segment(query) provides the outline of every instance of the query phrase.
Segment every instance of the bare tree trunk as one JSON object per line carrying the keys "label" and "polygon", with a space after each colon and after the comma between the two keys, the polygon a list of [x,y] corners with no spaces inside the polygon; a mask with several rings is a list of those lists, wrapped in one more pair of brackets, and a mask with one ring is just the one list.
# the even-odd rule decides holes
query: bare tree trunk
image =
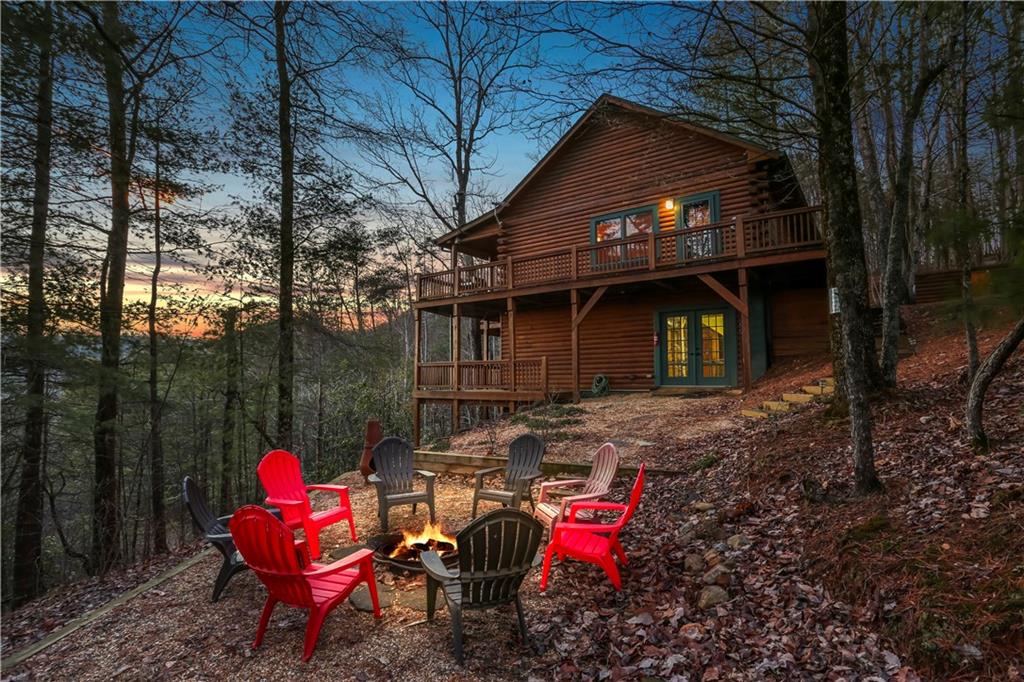
{"label": "bare tree trunk", "polygon": [[43,282],[48,207],[49,203],[52,137],[52,104],[53,90],[52,67],[52,6],[44,2],[39,43],[39,58],[37,75],[32,226],[29,258],[28,315],[27,335],[25,348],[28,356],[27,381],[27,408],[15,527],[12,594],[14,603],[19,604],[41,594],[44,589],[40,561],[42,552],[43,492],[41,485],[41,469],[45,420],[45,384],[46,380],[44,340],[46,309]]}
{"label": "bare tree trunk", "polygon": [[[964,217],[968,216],[970,212],[968,150],[967,110],[968,106],[968,74],[970,50],[968,24],[968,5],[965,1],[962,5],[961,43],[961,58],[957,113],[957,133],[958,139],[956,163],[956,178],[959,207]],[[977,333],[974,321],[974,306],[971,285],[971,272],[972,268],[969,232],[965,228],[958,242],[958,256],[961,268],[961,290],[962,312],[968,355],[967,383],[972,382],[980,363],[977,339]]]}
{"label": "bare tree trunk", "polygon": [[158,337],[156,323],[158,292],[158,283],[162,263],[161,236],[160,157],[160,143],[156,141],[155,148],[154,227],[154,268],[152,273],[148,311],[149,355],[150,460],[151,506],[153,529],[153,553],[164,553],[168,551],[167,541],[166,512],[164,497],[164,459],[162,443],[162,403],[158,391]]}
{"label": "bare tree trunk", "polygon": [[278,411],[277,432],[278,446],[290,450],[292,443],[293,411],[294,354],[293,284],[294,280],[294,143],[291,126],[291,84],[288,68],[286,49],[286,16],[290,4],[282,0],[276,0],[274,8],[275,40],[275,53],[278,83],[278,124],[281,176],[280,220],[279,344],[278,349]]}
{"label": "bare tree trunk", "polygon": [[983,451],[988,449],[988,438],[984,431],[983,418],[983,411],[985,395],[992,381],[1024,339],[1024,317],[1022,317],[979,368],[971,382],[966,405],[966,416],[965,425],[968,436],[976,449]]}
{"label": "bare tree trunk", "polygon": [[849,408],[856,489],[862,493],[870,493],[883,488],[875,470],[872,437],[872,417],[868,400],[872,358],[865,347],[865,340],[872,337],[867,295],[867,276],[852,135],[846,20],[848,7],[844,3],[814,2],[809,5],[808,46],[818,129],[819,169],[827,220],[826,245],[829,270],[838,293],[840,307],[839,320],[842,341],[837,360],[841,367]]}
{"label": "bare tree trunk", "polygon": [[905,256],[910,221],[911,175],[913,170],[915,125],[923,109],[927,93],[946,66],[945,61],[929,68],[927,64],[926,46],[922,43],[921,72],[903,117],[897,168],[893,186],[893,203],[892,222],[888,233],[882,291],[882,307],[883,323],[881,372],[883,384],[888,387],[895,387],[898,361],[900,305],[906,301]]}
{"label": "bare tree trunk", "polygon": [[222,341],[226,348],[225,361],[226,387],[222,431],[220,496],[220,508],[226,510],[233,509],[232,480],[236,455],[236,430],[239,396],[238,376],[239,372],[239,358],[236,331],[237,310],[229,307],[224,314],[224,335]]}
{"label": "bare tree trunk", "polygon": [[123,66],[118,48],[122,40],[122,30],[117,3],[104,3],[102,7],[102,20],[106,40],[100,42],[109,112],[109,146],[111,179],[111,223],[101,281],[100,302],[101,368],[98,380],[99,389],[94,429],[95,473],[93,496],[94,514],[92,536],[92,571],[102,573],[120,561],[119,531],[120,525],[118,478],[118,432],[120,347],[127,248],[130,216],[129,196],[130,168],[126,145],[127,120],[123,74]]}

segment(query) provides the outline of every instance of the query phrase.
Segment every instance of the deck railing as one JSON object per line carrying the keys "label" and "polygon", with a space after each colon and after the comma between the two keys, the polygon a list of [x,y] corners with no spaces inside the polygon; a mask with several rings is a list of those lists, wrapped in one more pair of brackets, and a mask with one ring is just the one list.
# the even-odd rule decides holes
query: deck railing
{"label": "deck railing", "polygon": [[813,248],[822,245],[822,207],[808,207],[738,218],[694,229],[669,230],[582,246],[577,245],[545,252],[433,273],[418,275],[418,300],[442,298],[545,284],[598,278],[610,275],[641,270],[667,270],[715,260],[733,259],[779,251]]}
{"label": "deck railing", "polygon": [[472,361],[418,363],[416,386],[418,390],[471,391],[476,390],[537,391],[548,393],[547,356],[535,359]]}

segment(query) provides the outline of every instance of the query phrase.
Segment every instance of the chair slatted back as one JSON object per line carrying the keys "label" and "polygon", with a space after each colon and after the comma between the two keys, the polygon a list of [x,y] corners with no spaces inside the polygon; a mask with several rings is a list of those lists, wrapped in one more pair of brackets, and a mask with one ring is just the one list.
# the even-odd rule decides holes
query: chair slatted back
{"label": "chair slatted back", "polygon": [[402,438],[394,437],[389,437],[380,441],[373,449],[373,459],[377,474],[384,483],[386,493],[391,494],[413,492],[413,475],[414,469],[412,444]]}
{"label": "chair slatted back", "polygon": [[311,607],[315,605],[310,585],[303,574],[305,560],[296,546],[293,532],[266,510],[254,505],[246,505],[236,511],[229,523],[229,527],[237,548],[248,565],[252,569],[274,598],[291,605],[301,607]]}
{"label": "chair slatted back", "polygon": [[631,494],[627,508],[615,524],[616,530],[616,534],[628,522],[638,506],[644,485],[645,473],[645,464],[641,463]]}
{"label": "chair slatted back", "polygon": [[218,518],[210,508],[202,490],[190,476],[185,476],[183,483],[183,499],[193,521],[200,532],[207,534],[225,533],[227,529],[223,527]]}
{"label": "chair slatted back", "polygon": [[607,493],[617,472],[619,457],[616,447],[611,443],[604,443],[595,454],[590,472],[581,494],[602,494]]}
{"label": "chair slatted back", "polygon": [[538,472],[546,447],[542,439],[531,433],[527,433],[516,438],[510,444],[505,473],[505,490],[514,490],[522,478]]}
{"label": "chair slatted back", "polygon": [[478,517],[456,535],[459,556],[460,580],[462,591],[462,603],[465,608],[482,608],[512,602],[524,578],[531,567],[544,531],[544,526],[528,514],[516,509],[499,509]]}
{"label": "chair slatted back", "polygon": [[[302,475],[299,460],[291,453],[284,450],[273,450],[264,456],[257,468],[258,476],[268,496],[274,498],[299,501],[304,504],[303,513],[307,515],[312,512]],[[287,515],[290,510],[281,509]]]}

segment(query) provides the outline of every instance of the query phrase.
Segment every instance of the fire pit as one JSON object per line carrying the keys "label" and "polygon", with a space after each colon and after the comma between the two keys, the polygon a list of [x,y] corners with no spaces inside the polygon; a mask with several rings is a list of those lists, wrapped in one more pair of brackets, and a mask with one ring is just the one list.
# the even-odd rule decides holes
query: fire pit
{"label": "fire pit", "polygon": [[404,530],[399,533],[378,535],[369,539],[367,545],[374,553],[375,560],[395,568],[413,571],[423,571],[419,558],[421,552],[432,551],[437,552],[445,566],[452,567],[457,566],[458,556],[455,538],[444,533],[440,524],[433,524],[428,522],[422,532],[416,532]]}

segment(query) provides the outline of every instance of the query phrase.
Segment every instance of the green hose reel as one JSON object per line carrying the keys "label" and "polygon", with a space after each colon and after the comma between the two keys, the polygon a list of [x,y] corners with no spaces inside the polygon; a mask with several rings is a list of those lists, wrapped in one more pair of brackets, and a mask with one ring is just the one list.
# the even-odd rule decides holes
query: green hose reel
{"label": "green hose reel", "polygon": [[592,383],[591,392],[592,396],[599,397],[605,395],[609,392],[610,388],[609,378],[603,374],[598,374],[594,376]]}

